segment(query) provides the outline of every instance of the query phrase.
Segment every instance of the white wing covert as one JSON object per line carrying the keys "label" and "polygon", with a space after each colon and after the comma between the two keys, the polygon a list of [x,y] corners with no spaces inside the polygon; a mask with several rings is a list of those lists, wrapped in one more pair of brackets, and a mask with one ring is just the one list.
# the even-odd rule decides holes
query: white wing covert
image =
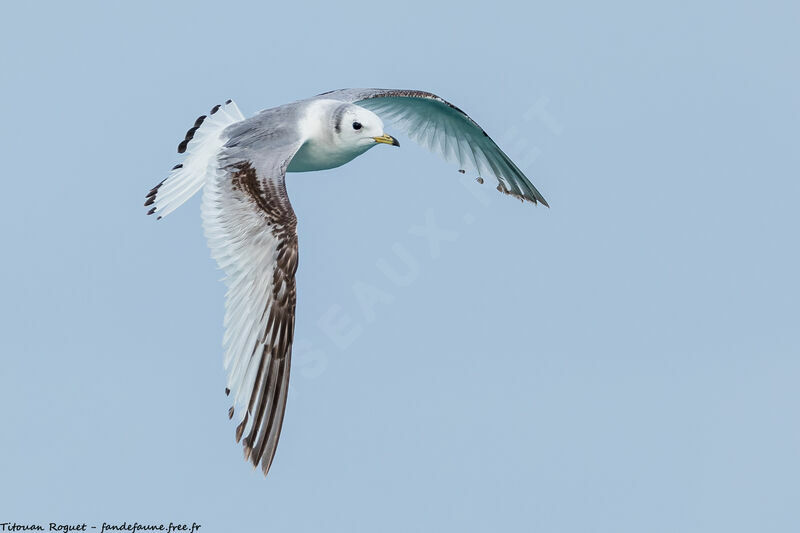
{"label": "white wing covert", "polygon": [[476,122],[459,108],[434,94],[423,91],[390,89],[344,89],[321,94],[317,98],[340,99],[369,109],[407,133],[412,140],[440,155],[449,161],[458,163],[460,169],[471,168],[483,176],[491,174],[498,180],[498,190],[515,197],[548,206],[547,202],[525,175]]}

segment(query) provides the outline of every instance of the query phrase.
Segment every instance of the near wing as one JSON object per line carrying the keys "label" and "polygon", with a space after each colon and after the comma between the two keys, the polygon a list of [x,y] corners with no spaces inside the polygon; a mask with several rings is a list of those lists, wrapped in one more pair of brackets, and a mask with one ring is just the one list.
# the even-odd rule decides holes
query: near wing
{"label": "near wing", "polygon": [[276,139],[287,138],[266,133],[251,119],[234,126],[230,138],[220,152],[216,177],[209,179],[204,188],[202,212],[204,229],[213,256],[225,274],[227,284],[224,345],[225,351],[224,361],[228,376],[226,393],[234,394],[234,404],[229,415],[238,414],[237,443],[243,437],[244,456],[256,466],[260,463],[265,476],[273,460],[281,429],[287,397],[296,303],[295,275],[298,258],[296,219],[285,188],[285,170],[299,146],[297,142],[276,146]]}
{"label": "near wing", "polygon": [[432,93],[414,90],[370,89],[346,89],[320,94],[319,98],[340,99],[364,107],[392,122],[419,144],[443,156],[446,160],[459,163],[461,169],[470,166],[483,176],[491,174],[498,179],[498,190],[516,197],[549,206],[544,198],[522,172],[474,120],[460,109]]}

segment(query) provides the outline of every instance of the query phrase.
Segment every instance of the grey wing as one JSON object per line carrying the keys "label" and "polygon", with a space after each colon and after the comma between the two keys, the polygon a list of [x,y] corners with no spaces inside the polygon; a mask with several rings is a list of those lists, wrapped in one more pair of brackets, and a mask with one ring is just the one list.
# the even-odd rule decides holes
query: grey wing
{"label": "grey wing", "polygon": [[471,167],[481,175],[494,175],[498,182],[498,190],[519,198],[548,206],[544,198],[523,173],[474,120],[459,108],[434,94],[422,91],[393,89],[344,89],[321,94],[318,98],[336,99],[350,102],[369,109],[397,126],[418,143],[443,156],[446,160],[459,163],[461,169]]}
{"label": "grey wing", "polygon": [[285,169],[301,144],[295,134],[264,128],[262,121],[249,120],[232,127],[230,138],[218,156],[218,171],[205,184],[202,209],[203,226],[213,257],[224,272],[227,287],[224,344],[225,354],[224,363],[228,374],[226,393],[233,394],[234,404],[229,413],[230,418],[237,414],[236,440],[243,443],[245,458],[267,473],[274,457],[281,429],[287,398],[296,301],[295,275],[298,258],[296,219],[285,188]]}

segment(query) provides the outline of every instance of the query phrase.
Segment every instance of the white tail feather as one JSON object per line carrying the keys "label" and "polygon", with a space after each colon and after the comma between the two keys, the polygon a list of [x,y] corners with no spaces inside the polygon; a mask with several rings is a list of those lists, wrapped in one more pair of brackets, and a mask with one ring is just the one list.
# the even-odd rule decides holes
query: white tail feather
{"label": "white tail feather", "polygon": [[147,214],[156,214],[159,219],[171,213],[201,189],[209,176],[215,176],[217,163],[217,154],[227,141],[222,134],[225,129],[232,124],[242,121],[244,117],[234,101],[229,100],[223,105],[214,107],[209,115],[201,117],[195,122],[195,126],[187,132],[186,139],[179,145],[179,152],[185,152],[185,157],[182,163],[174,167],[167,178],[149,192],[144,206],[152,206]]}

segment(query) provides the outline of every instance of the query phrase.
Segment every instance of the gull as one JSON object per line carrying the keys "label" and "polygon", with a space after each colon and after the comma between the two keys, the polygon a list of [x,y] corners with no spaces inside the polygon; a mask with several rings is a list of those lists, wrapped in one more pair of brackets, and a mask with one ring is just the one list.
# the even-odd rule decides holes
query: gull
{"label": "gull", "polygon": [[213,107],[208,114],[199,117],[177,148],[185,159],[146,195],[145,206],[160,219],[167,216],[202,188],[202,224],[213,257],[225,275],[226,293],[223,346],[227,383],[224,393],[234,395],[228,418],[237,414],[236,441],[242,443],[245,457],[266,476],[273,461],[283,421],[287,398],[296,303],[295,275],[298,264],[297,221],[286,190],[285,173],[337,168],[379,144],[399,146],[398,140],[384,132],[382,115],[415,141],[459,165],[460,173],[468,166],[480,175],[496,177],[499,191],[522,200],[549,205],[523,173],[474,120],[457,107],[432,93],[415,90],[371,89],[340,89],[266,110],[246,119],[232,100]]}

